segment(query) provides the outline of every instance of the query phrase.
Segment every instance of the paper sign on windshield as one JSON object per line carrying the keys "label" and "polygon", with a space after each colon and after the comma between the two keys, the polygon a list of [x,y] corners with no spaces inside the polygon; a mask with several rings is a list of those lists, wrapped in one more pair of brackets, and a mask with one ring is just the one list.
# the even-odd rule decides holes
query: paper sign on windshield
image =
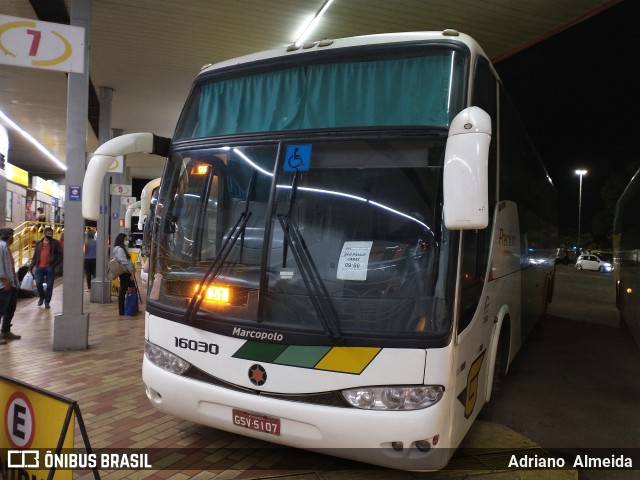
{"label": "paper sign on windshield", "polygon": [[371,241],[349,241],[344,243],[339,259],[337,271],[337,279],[346,280],[358,280],[362,281],[366,280],[369,258],[373,242]]}

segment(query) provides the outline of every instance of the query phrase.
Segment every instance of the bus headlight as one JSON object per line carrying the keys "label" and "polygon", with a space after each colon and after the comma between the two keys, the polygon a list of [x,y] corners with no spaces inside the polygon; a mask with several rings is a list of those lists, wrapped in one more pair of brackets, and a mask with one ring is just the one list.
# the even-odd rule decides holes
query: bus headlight
{"label": "bus headlight", "polygon": [[353,406],[357,408],[375,410],[411,410],[427,408],[435,404],[442,398],[444,391],[444,387],[439,385],[430,385],[426,386],[395,386],[373,387],[363,387],[355,389],[350,389],[342,391],[344,398]]}
{"label": "bus headlight", "polygon": [[183,359],[164,349],[150,342],[145,340],[145,355],[151,363],[172,373],[177,375],[181,375],[189,369],[191,365]]}

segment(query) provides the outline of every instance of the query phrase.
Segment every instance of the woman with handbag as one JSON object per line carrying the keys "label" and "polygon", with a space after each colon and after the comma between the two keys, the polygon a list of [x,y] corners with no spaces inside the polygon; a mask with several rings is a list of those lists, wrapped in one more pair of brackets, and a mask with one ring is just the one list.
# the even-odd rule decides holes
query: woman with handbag
{"label": "woman with handbag", "polygon": [[124,317],[125,313],[125,297],[130,286],[135,286],[135,268],[130,258],[129,252],[126,250],[127,234],[121,233],[116,236],[112,259],[114,259],[124,267],[124,272],[118,275],[120,284],[119,289],[118,303],[119,315]]}

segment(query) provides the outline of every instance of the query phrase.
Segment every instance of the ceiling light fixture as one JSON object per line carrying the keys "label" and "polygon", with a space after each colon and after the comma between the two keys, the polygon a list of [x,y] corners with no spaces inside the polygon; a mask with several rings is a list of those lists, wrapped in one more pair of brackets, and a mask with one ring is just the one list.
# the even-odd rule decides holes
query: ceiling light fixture
{"label": "ceiling light fixture", "polygon": [[300,47],[305,41],[318,24],[320,19],[325,13],[334,0],[326,0],[322,6],[311,21],[306,27],[300,37],[295,41],[294,46]]}
{"label": "ceiling light fixture", "polygon": [[28,141],[32,144],[53,162],[63,170],[66,171],[67,169],[66,165],[59,160],[52,154],[32,136],[18,125],[1,110],[0,111],[0,120],[4,121],[7,125],[19,133]]}

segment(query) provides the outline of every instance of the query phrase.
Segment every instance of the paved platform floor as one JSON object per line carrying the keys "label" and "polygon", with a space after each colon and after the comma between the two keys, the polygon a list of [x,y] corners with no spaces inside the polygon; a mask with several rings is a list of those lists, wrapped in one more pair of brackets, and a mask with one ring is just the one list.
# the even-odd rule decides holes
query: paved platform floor
{"label": "paved platform floor", "polygon": [[[116,300],[107,304],[90,303],[89,293],[84,292],[84,311],[89,313],[89,349],[82,351],[52,351],[54,315],[61,311],[63,290],[62,279],[57,279],[50,310],[37,306],[37,299],[20,299],[12,330],[23,337],[0,346],[2,374],[77,402],[93,449],[169,449],[163,468],[142,470],[99,470],[100,479],[219,479],[272,478],[306,480],[336,479],[477,478],[511,479],[516,473],[518,478],[542,478],[541,471],[500,471],[493,468],[490,450],[483,458],[455,455],[453,462],[462,462],[462,468],[434,473],[419,473],[388,470],[295,449],[280,447],[198,425],[160,413],[153,408],[146,397],[141,376],[141,363],[143,354],[144,314],[133,317],[118,317]],[[516,451],[529,450],[533,453],[541,452],[540,447],[525,437],[498,424],[478,422],[465,441],[468,447],[480,446],[487,447],[508,445]],[[179,448],[189,452],[203,452],[197,462],[187,466],[179,460]],[[551,470],[545,478],[578,479],[576,471]],[[93,479],[94,472],[88,470],[73,472],[74,479]],[[83,448],[82,438],[76,425],[75,448]],[[504,455],[497,450],[496,456]]]}

